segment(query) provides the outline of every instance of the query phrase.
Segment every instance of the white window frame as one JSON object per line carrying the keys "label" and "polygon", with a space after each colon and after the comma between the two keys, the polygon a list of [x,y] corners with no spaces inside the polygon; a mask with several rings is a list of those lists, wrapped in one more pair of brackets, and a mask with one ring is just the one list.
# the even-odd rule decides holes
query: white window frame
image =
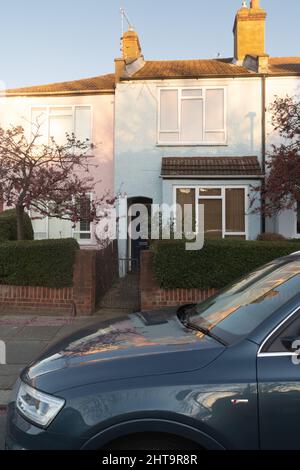
{"label": "white window frame", "polygon": [[[72,123],[73,131],[75,134],[76,116],[75,110],[78,108],[90,108],[90,127],[91,131],[90,142],[91,144],[93,141],[93,114],[94,112],[93,105],[89,104],[85,104],[75,105],[77,104],[69,105],[65,104],[57,105],[44,105],[42,104],[40,105],[37,104],[30,107],[30,135],[32,135],[32,131],[33,117],[32,119],[33,110],[38,109],[46,109],[47,129],[47,139],[48,145],[50,142],[50,109],[63,109],[63,108],[72,110]],[[87,155],[91,155],[93,152],[91,148]]]}
{"label": "white window frame", "polygon": [[300,238],[300,231],[298,234],[297,227],[297,202],[292,210],[294,210],[294,238]]}
{"label": "white window frame", "polygon": [[[162,87],[158,88],[158,102],[157,125],[157,145],[162,146],[227,146],[227,86],[189,86],[185,87],[181,87]],[[205,132],[209,133],[220,132],[224,132],[224,142],[216,141],[180,141],[181,123],[181,104],[182,100],[198,100],[203,99],[203,137],[205,136]],[[224,94],[224,129],[218,129],[206,131],[205,129],[206,119],[206,90],[223,90]],[[168,130],[164,129],[160,130],[161,116],[161,91],[178,91],[178,129]],[[159,135],[163,133],[178,133],[179,139],[178,141],[161,141]],[[202,96],[188,97],[182,97],[182,90],[202,90]]]}
{"label": "white window frame", "polygon": [[[182,184],[178,185],[174,185],[173,190],[173,198],[174,204],[177,204],[177,189],[195,189],[195,206],[197,209],[200,199],[222,200],[222,239],[226,238],[228,236],[233,236],[237,237],[241,236],[245,237],[245,240],[249,240],[249,217],[248,213],[249,209],[249,199],[248,195],[249,187],[248,185],[210,185],[205,183],[197,185]],[[226,231],[226,189],[243,189],[245,197],[245,232],[230,232]],[[210,196],[200,197],[200,188],[211,189],[216,189],[221,190],[221,196]],[[199,221],[199,214],[196,209],[196,230],[198,233]],[[176,223],[176,214],[175,216],[175,225]]]}
{"label": "white window frame", "polygon": [[[39,218],[45,222],[45,229],[47,229],[43,232],[37,231],[34,230],[34,240],[48,240],[49,238],[49,216],[44,216]],[[43,234],[41,233],[45,234],[45,238],[35,238],[36,234]],[[32,209],[29,209],[28,214],[32,222],[34,222],[34,220],[32,220]]]}
{"label": "white window frame", "polygon": [[[75,238],[80,245],[89,245],[92,243],[93,239],[93,234],[92,230],[93,222],[90,222],[90,230],[88,231],[77,230],[76,228],[72,227],[72,238]],[[87,193],[86,196],[89,196],[91,204],[93,201],[94,197],[93,193]],[[89,234],[91,238],[87,239],[81,239],[80,236],[81,234],[85,235]],[[78,223],[80,227],[80,220],[77,224],[78,226]],[[77,234],[80,237],[76,237]]]}

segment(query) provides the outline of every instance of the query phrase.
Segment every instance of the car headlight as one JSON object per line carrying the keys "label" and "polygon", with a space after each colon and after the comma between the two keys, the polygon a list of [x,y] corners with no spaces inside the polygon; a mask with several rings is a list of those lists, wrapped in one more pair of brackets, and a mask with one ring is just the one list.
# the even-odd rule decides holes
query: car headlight
{"label": "car headlight", "polygon": [[16,406],[19,412],[26,418],[41,427],[48,427],[64,406],[65,400],[47,394],[39,391],[26,384],[21,382],[16,401]]}

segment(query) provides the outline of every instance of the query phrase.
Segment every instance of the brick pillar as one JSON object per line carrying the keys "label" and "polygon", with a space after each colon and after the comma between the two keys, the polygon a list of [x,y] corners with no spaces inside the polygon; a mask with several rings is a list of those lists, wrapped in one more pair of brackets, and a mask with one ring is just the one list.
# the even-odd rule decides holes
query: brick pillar
{"label": "brick pillar", "polygon": [[155,304],[155,297],[160,291],[159,286],[154,277],[153,268],[153,260],[154,256],[153,252],[145,250],[141,252],[140,265],[140,303],[142,311],[149,310],[153,309]]}
{"label": "brick pillar", "polygon": [[73,281],[74,301],[76,309],[76,314],[80,316],[87,316],[93,314],[95,310],[96,296],[96,251],[81,250],[76,253],[76,259],[74,269]]}

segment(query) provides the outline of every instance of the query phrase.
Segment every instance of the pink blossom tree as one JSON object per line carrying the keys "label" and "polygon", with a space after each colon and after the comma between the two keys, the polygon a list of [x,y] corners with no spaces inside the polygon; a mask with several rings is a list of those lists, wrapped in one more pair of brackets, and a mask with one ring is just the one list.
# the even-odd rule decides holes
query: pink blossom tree
{"label": "pink blossom tree", "polygon": [[[47,216],[71,221],[74,225],[82,219],[82,208],[80,202],[85,195],[94,191],[96,183],[92,175],[92,171],[95,166],[87,156],[88,151],[94,146],[87,140],[83,141],[76,139],[75,135],[66,134],[66,140],[64,144],[59,146],[52,137],[48,144],[40,144],[41,126],[38,122],[32,126],[33,130],[28,140],[23,126],[17,126],[6,129],[0,128],[0,196],[6,206],[16,209],[17,219],[17,234],[18,240],[24,240],[24,212],[31,210],[43,217]],[[105,194],[100,197],[92,199],[89,210],[83,216],[91,222],[105,217],[105,207],[114,202],[110,194]]]}

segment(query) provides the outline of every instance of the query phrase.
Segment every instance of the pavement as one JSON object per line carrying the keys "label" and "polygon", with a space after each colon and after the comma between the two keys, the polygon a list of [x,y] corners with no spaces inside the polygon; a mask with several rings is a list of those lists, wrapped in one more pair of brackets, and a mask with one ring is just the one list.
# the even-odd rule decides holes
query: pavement
{"label": "pavement", "polygon": [[[103,320],[108,320],[116,316],[120,316],[120,309],[114,310],[102,309],[95,315],[91,317],[59,317],[37,316],[0,316],[0,341],[5,342],[6,352],[6,364],[0,364],[0,410],[7,405],[12,388],[22,369],[44,351],[51,343],[56,342],[66,336],[73,333],[82,328],[93,324]],[[122,310],[122,313],[129,313],[128,311]],[[4,359],[0,357],[0,362]]]}
{"label": "pavement", "polygon": [[6,406],[8,403],[12,388],[20,373],[27,364],[33,360],[39,355],[52,343],[56,342],[80,329],[91,325],[97,323],[102,320],[106,321],[115,317],[120,317],[120,314],[131,313],[132,309],[115,309],[101,308],[93,317],[66,317],[44,316],[20,316],[0,315],[0,342],[4,341],[6,352],[6,364],[1,364],[4,358],[0,355],[0,451],[4,449],[5,422],[6,420]]}

